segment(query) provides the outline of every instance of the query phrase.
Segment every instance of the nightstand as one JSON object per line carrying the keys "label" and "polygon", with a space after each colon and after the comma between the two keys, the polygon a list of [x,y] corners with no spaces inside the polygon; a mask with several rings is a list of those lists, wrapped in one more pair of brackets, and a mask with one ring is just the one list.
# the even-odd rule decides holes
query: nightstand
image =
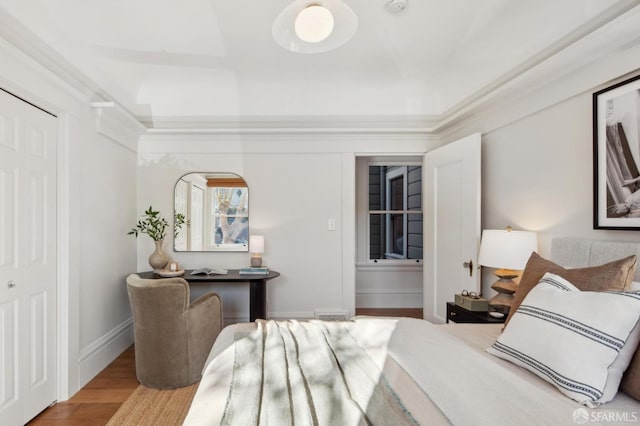
{"label": "nightstand", "polygon": [[506,315],[501,318],[496,318],[492,317],[486,312],[482,312],[470,311],[459,306],[452,302],[447,302],[447,317],[446,321],[448,324],[450,320],[456,323],[504,323],[508,315]]}

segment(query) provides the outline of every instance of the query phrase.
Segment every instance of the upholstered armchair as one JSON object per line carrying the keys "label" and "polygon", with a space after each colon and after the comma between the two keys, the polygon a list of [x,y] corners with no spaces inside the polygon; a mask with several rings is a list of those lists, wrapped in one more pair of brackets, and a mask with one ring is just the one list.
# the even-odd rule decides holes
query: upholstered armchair
{"label": "upholstered armchair", "polygon": [[135,352],[136,374],[139,382],[146,386],[159,389],[169,389],[187,386],[200,380],[203,367],[212,346],[222,327],[222,304],[219,296],[215,293],[207,293],[190,304],[190,292],[188,282],[181,278],[151,279],[141,279],[137,274],[132,274],[127,277],[127,286],[134,322]]}

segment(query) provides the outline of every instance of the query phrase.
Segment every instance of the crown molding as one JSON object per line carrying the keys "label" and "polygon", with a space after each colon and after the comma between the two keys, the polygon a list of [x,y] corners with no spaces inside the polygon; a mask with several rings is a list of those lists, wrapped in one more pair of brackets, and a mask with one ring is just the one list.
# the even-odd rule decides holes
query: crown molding
{"label": "crown molding", "polygon": [[[59,80],[63,88],[68,93],[82,101],[114,101],[114,96],[102,88],[59,53],[36,35],[0,6],[0,37],[38,64]],[[131,118],[138,121],[134,114],[125,107],[122,103],[115,100],[119,109]]]}
{"label": "crown molding", "polygon": [[213,153],[238,154],[261,153],[275,154],[280,153],[337,153],[352,152],[356,154],[379,155],[420,155],[440,145],[440,140],[431,135],[417,134],[401,134],[383,133],[375,134],[353,133],[338,133],[334,134],[320,133],[296,134],[291,133],[277,134],[242,134],[232,135],[193,133],[186,134],[146,134],[140,135],[137,152],[141,155],[164,155],[177,153],[198,155]]}
{"label": "crown molding", "polygon": [[145,133],[146,129],[125,110],[113,102],[92,102],[90,105],[95,112],[96,123],[96,132],[123,146],[127,149],[135,153],[138,149],[138,142],[141,135]]}
{"label": "crown molding", "polygon": [[[512,100],[515,96],[512,89],[505,97],[506,89],[517,84],[517,80],[531,72],[542,63],[549,60],[612,21],[640,5],[640,0],[621,0],[601,13],[515,67],[449,109],[439,116],[438,123],[433,130],[439,134],[445,131],[449,131],[464,124],[464,122],[472,118],[488,106],[498,103]],[[629,42],[629,40],[617,40],[618,45]],[[607,52],[603,51],[602,56]]]}
{"label": "crown molding", "polygon": [[335,134],[364,133],[373,134],[387,133],[402,134],[431,134],[438,121],[438,116],[425,116],[409,115],[407,116],[256,116],[222,117],[185,116],[171,117],[138,117],[139,121],[145,125],[149,134],[219,134],[223,135],[250,134],[307,134],[312,133]]}
{"label": "crown molding", "polygon": [[90,79],[82,73],[61,55],[34,34],[4,9],[0,6],[0,36],[12,45],[34,60],[57,77],[77,93],[73,95],[79,94],[88,99],[95,97],[103,99],[109,99],[109,96],[103,91]]}
{"label": "crown molding", "polygon": [[310,132],[306,133],[261,133],[239,134],[230,135],[217,133],[210,134],[199,132],[182,133],[180,134],[148,132],[140,136],[140,143],[154,143],[176,141],[183,143],[216,143],[232,145],[237,144],[241,149],[251,144],[263,144],[264,142],[289,144],[298,143],[312,146],[320,143],[325,145],[319,149],[326,149],[328,144],[349,142],[362,143],[369,142],[373,144],[380,142],[387,144],[395,141],[399,146],[405,143],[429,143],[438,142],[439,138],[433,135],[406,133],[386,133],[368,134],[364,132],[357,132],[347,133],[343,132],[327,133]]}
{"label": "crown molding", "polygon": [[[293,135],[321,134],[326,135],[386,135],[400,134],[421,136],[433,139],[452,132],[497,105],[508,103],[518,98],[523,90],[535,85],[543,87],[551,82],[531,80],[530,76],[535,75],[541,64],[545,64],[607,24],[640,5],[640,0],[620,0],[600,14],[554,43],[550,45],[441,114],[436,115],[382,116],[263,116],[209,117],[191,116],[155,117],[136,115],[68,61],[9,14],[4,8],[0,7],[0,36],[68,86],[67,90],[78,97],[93,101],[114,101],[117,106],[119,116],[125,117],[126,126],[136,128],[141,133],[151,135]],[[559,68],[555,71],[566,74],[566,70]],[[630,40],[618,41],[618,47]],[[141,126],[133,125],[132,121],[138,122]],[[522,80],[530,80],[528,84]]]}

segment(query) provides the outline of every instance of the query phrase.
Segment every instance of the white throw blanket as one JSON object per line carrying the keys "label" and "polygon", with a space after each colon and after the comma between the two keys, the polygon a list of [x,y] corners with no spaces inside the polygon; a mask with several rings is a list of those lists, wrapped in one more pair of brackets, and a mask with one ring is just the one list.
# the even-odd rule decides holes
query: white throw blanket
{"label": "white throw blanket", "polygon": [[235,358],[230,389],[221,424],[233,425],[412,425],[417,423],[390,387],[380,369],[363,348],[359,346],[349,330],[355,322],[287,321],[257,321],[255,328],[236,330],[235,347]]}
{"label": "white throw blanket", "polygon": [[[397,394],[416,422],[425,425],[487,426],[508,425],[575,425],[574,418],[582,419],[585,413],[589,416],[589,424],[626,424],[640,416],[640,403],[621,393],[613,401],[596,410],[586,409],[563,395],[555,388],[526,370],[486,353],[485,349],[495,341],[502,325],[454,324],[435,326],[425,321],[413,319],[381,319],[361,317],[341,324],[327,323],[328,328],[343,326],[347,331],[343,341],[356,340],[369,359],[357,350],[351,351],[345,347],[336,351],[333,346],[310,349],[306,355],[300,354],[297,366],[288,362],[298,354],[296,335],[301,333],[311,346],[326,340],[325,333],[306,329],[307,322],[291,322],[270,337],[288,336],[290,327],[301,329],[290,338],[295,347],[284,358],[285,349],[271,348],[271,342],[264,333],[268,323],[237,324],[223,330],[214,345],[197,392],[184,424],[191,426],[278,424],[349,424],[342,419],[348,417],[359,423],[388,424],[403,424],[395,420],[381,420],[372,411],[376,409],[384,414],[388,406],[374,398],[380,390],[393,400]],[[370,374],[352,389],[350,382],[337,380],[344,375],[339,371],[333,379],[321,375],[345,357],[352,361],[349,371],[361,368]],[[261,399],[264,392],[275,394],[278,405]],[[372,381],[376,385],[371,400],[363,403],[369,393]],[[306,385],[307,375],[320,382],[315,385]],[[271,368],[276,365],[287,367],[281,374]],[[623,416],[621,421],[611,421],[610,415]],[[243,336],[253,339],[253,343],[242,340]],[[263,362],[271,372],[261,370]],[[250,364],[240,368],[243,362],[242,357]],[[368,417],[358,417],[364,409]],[[255,327],[262,328],[260,332],[252,333]],[[360,385],[369,383],[368,391]],[[333,386],[337,393],[332,397]]]}

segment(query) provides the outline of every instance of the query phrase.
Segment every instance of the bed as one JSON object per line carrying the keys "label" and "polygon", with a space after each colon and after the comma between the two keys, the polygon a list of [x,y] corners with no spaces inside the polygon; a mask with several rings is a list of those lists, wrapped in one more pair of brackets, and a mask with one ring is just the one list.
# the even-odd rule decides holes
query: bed
{"label": "bed", "polygon": [[[240,424],[385,424],[524,425],[627,424],[640,423],[640,402],[623,392],[617,392],[611,401],[601,404],[581,404],[561,393],[558,386],[507,360],[488,353],[487,348],[493,347],[512,330],[519,330],[520,324],[528,320],[528,315],[513,316],[504,332],[502,324],[456,324],[434,325],[422,320],[403,318],[356,317],[347,322],[295,321],[264,321],[229,326],[222,331],[215,343],[203,370],[203,376],[185,421],[186,425]],[[629,255],[640,255],[640,244],[596,241],[562,238],[552,242],[552,258],[559,263],[575,270],[616,260]],[[616,297],[635,309],[633,297],[619,297],[620,292],[599,292],[598,297]],[[625,335],[640,334],[636,313],[635,322],[622,331]],[[549,279],[553,285],[535,285],[535,291],[558,291],[555,280]],[[587,295],[563,289],[562,297]],[[634,281],[640,282],[640,271],[635,271]],[[522,338],[521,333],[510,332],[514,339]],[[523,301],[522,312],[533,295]],[[537,338],[522,339],[526,345]],[[636,340],[630,356],[635,353]]]}

